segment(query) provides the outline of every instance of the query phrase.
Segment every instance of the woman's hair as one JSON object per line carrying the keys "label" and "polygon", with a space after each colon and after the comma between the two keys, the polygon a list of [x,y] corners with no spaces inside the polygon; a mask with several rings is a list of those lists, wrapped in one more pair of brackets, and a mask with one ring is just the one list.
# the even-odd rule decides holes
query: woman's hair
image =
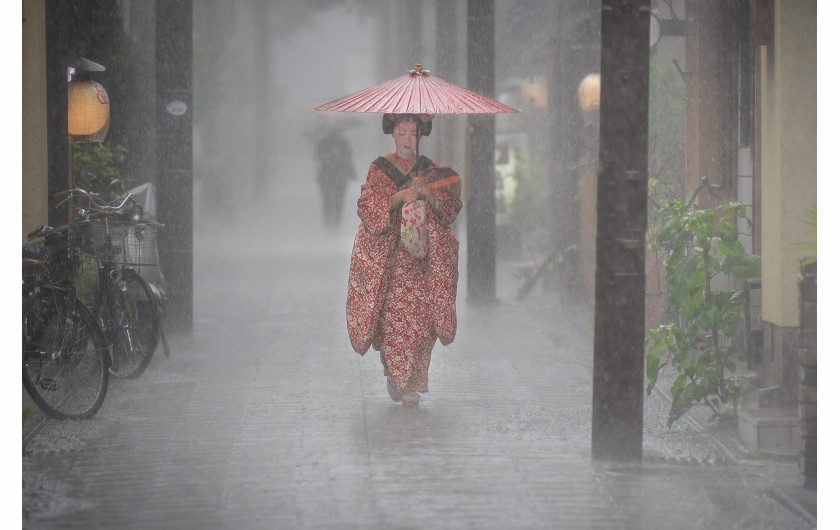
{"label": "woman's hair", "polygon": [[418,114],[401,114],[387,113],[383,115],[382,122],[383,134],[393,134],[394,129],[397,124],[403,121],[411,121],[416,123],[420,122],[420,131],[423,136],[429,136],[432,129],[432,122],[420,120]]}

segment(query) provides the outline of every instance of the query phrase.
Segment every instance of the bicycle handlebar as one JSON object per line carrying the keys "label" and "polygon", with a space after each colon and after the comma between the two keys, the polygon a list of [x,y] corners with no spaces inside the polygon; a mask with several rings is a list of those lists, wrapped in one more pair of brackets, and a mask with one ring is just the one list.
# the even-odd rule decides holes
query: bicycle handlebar
{"label": "bicycle handlebar", "polygon": [[[100,194],[93,192],[89,192],[80,188],[72,188],[67,190],[54,193],[53,198],[64,198],[54,207],[58,208],[68,200],[74,197],[84,197],[93,200],[96,204],[87,209],[81,208],[77,209],[77,217],[74,223],[105,218],[115,213],[120,213],[133,198],[134,194],[131,192],[126,193],[119,205],[113,206],[108,204],[102,199]],[[66,227],[54,227],[42,225],[26,235],[27,242],[36,237],[39,237]],[[145,222],[141,224],[154,225],[160,227],[166,226],[161,223],[153,222]]]}
{"label": "bicycle handlebar", "polygon": [[80,188],[75,188],[67,190],[54,193],[53,197],[57,199],[64,198],[56,204],[56,209],[69,199],[78,196],[83,196],[87,198],[92,199],[98,202],[103,202],[99,194],[87,191]]}
{"label": "bicycle handlebar", "polygon": [[89,192],[83,189],[79,188],[71,188],[71,189],[55,192],[53,196],[57,198],[67,195],[71,196],[80,195],[94,197],[100,197],[100,194],[93,192]]}
{"label": "bicycle handlebar", "polygon": [[109,216],[114,212],[108,211],[97,211],[91,213],[87,215],[87,219],[99,219],[104,218]]}
{"label": "bicycle handlebar", "polygon": [[696,189],[694,191],[690,199],[686,204],[686,208],[692,205],[695,200],[701,189],[706,188],[710,194],[719,199],[721,198],[714,192],[722,187],[718,184],[712,184],[708,177],[704,176],[700,178],[700,186]]}
{"label": "bicycle handlebar", "polygon": [[58,208],[68,200],[74,197],[82,196],[93,200],[97,203],[92,209],[97,213],[108,212],[97,217],[103,217],[110,213],[121,211],[131,199],[133,195],[131,192],[127,193],[120,204],[117,206],[110,206],[101,198],[100,194],[89,192],[80,188],[74,188],[67,190],[58,192],[53,195],[56,198],[65,197],[54,206]]}

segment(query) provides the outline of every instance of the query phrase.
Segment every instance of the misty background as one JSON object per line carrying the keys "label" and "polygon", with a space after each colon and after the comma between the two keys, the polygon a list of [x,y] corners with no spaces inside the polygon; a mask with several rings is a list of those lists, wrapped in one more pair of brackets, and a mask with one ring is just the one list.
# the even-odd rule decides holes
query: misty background
{"label": "misty background", "polygon": [[[394,149],[392,138],[381,133],[381,114],[320,113],[313,107],[404,74],[416,63],[448,81],[467,87],[467,1],[448,0],[393,2],[389,0],[246,1],[194,0],[192,22],[193,230],[197,257],[211,258],[227,252],[248,261],[248,269],[235,261],[197,263],[196,304],[200,329],[216,329],[208,319],[231,292],[244,301],[242,311],[219,309],[225,318],[246,330],[265,285],[253,287],[253,279],[264,273],[270,288],[291,301],[296,315],[308,318],[311,299],[332,308],[318,325],[321,343],[307,348],[355,361],[346,338],[343,316],[350,249],[358,221],[355,204],[371,160]],[[523,275],[535,270],[559,242],[573,274],[561,281],[562,270],[548,271],[534,289],[562,292],[571,307],[584,307],[585,321],[593,304],[595,227],[594,184],[598,167],[598,113],[580,108],[577,89],[582,79],[600,68],[600,2],[589,0],[495,0],[495,94],[486,94],[522,111],[518,114],[496,116],[496,233],[499,260],[506,263],[496,275]],[[154,102],[155,3],[141,0],[77,0],[73,5],[82,20],[74,28],[80,54],[107,67],[96,79],[107,88],[111,102],[111,127],[104,145],[129,149],[120,170],[128,183],[156,182]],[[649,214],[669,198],[686,198],[685,151],[685,38],[663,35],[650,50]],[[322,225],[314,141],[328,127],[342,128],[353,148],[352,169],[357,178],[347,186],[340,226],[332,230]],[[465,115],[436,116],[431,136],[422,138],[419,152],[459,172],[470,186],[464,140],[470,133]],[[277,260],[291,248],[304,257],[329,260],[331,273],[324,281],[300,281],[309,272],[303,260]],[[660,20],[685,20],[684,2],[652,0],[652,9]],[[464,271],[468,244],[465,227],[466,205],[454,227],[461,243],[460,312],[467,275]],[[466,345],[483,327],[464,325]],[[377,364],[367,357],[364,370],[380,379]],[[580,433],[585,433],[589,414],[580,414]],[[571,277],[580,279],[569,289],[558,288]],[[583,389],[588,372],[568,391]],[[501,290],[498,297],[511,300],[517,293]],[[535,300],[525,299],[529,310],[539,310]],[[220,341],[236,339],[220,330]],[[650,279],[648,290],[662,289]],[[194,357],[202,363],[204,351]],[[526,341],[516,347],[533,347]]]}
{"label": "misty background", "polygon": [[[402,75],[419,62],[433,75],[467,87],[467,3],[443,1],[400,2],[368,1],[273,2],[262,0],[235,3],[207,0],[193,3],[193,171],[195,232],[240,218],[239,214],[272,203],[280,221],[316,230],[321,226],[314,146],[320,132],[329,127],[341,127],[353,146],[352,169],[357,178],[347,188],[339,233],[351,238],[356,226],[355,201],[371,160],[393,149],[392,139],[381,132],[381,115],[314,112],[315,106]],[[599,71],[600,3],[587,0],[560,3],[536,0],[528,2],[499,1],[495,3],[495,52],[492,56],[496,90],[491,96],[522,111],[516,115],[496,115],[496,235],[499,257],[521,261],[525,267],[539,265],[561,238],[570,256],[594,251],[594,204],[583,214],[578,203],[582,196],[591,201],[597,158],[597,112],[583,112],[578,103],[578,85],[587,74]],[[108,141],[112,145],[132,143],[126,172],[139,181],[154,181],[154,145],[142,133],[154,129],[148,106],[125,86],[130,78],[138,86],[151,83],[148,75],[126,74],[153,63],[154,12],[148,3],[123,1],[114,3],[115,14],[134,51],[131,69],[115,64],[100,77],[112,98],[112,125]],[[432,135],[421,140],[420,153],[464,175],[466,188],[471,184],[465,159],[466,115],[436,116]],[[680,195],[684,169],[680,134],[672,134],[682,126],[682,107],[658,106],[664,127],[656,146],[650,174],[659,181],[676,183],[670,190]],[[661,38],[662,90],[678,103],[684,89],[678,73],[670,64],[674,57],[682,60],[682,40]],[[109,58],[96,55],[114,45],[92,39],[87,56],[108,65]],[[466,207],[455,224],[465,252],[464,219],[470,214]],[[590,188],[577,184],[588,177]],[[579,266],[584,272],[592,267],[585,262]],[[277,209],[279,203],[296,206]]]}
{"label": "misty background", "polygon": [[[313,107],[402,75],[419,63],[433,75],[467,88],[467,1],[388,2],[383,0],[245,1],[204,0],[193,3],[192,125],[193,129],[193,220],[195,233],[246,219],[256,209],[272,208],[282,226],[311,227],[313,235],[351,238],[356,226],[355,201],[371,160],[393,149],[392,139],[381,132],[381,114],[317,113]],[[548,270],[540,284],[549,289],[563,284],[580,301],[590,300],[594,291],[595,187],[598,153],[598,113],[580,107],[578,89],[582,79],[600,69],[600,2],[577,0],[568,2],[500,0],[494,3],[494,52],[482,58],[495,75],[494,98],[522,112],[495,116],[496,171],[495,184],[497,257],[517,262],[524,274],[540,265],[557,248],[561,248],[566,271]],[[74,50],[107,68],[94,76],[108,91],[111,102],[111,124],[104,146],[128,149],[120,171],[127,185],[156,181],[154,101],[155,3],[126,0],[88,0],[72,4]],[[651,50],[650,176],[652,201],[684,197],[684,81],[674,63],[684,64],[684,37],[662,36]],[[340,228],[332,233],[322,229],[314,147],[321,132],[330,127],[340,127],[352,145],[352,172],[358,177],[347,186]],[[468,121],[465,115],[436,116],[431,136],[422,138],[420,152],[444,166],[452,167],[464,177],[465,196],[471,180],[465,154]],[[683,3],[653,1],[652,10],[661,19],[685,19]],[[464,255],[468,243],[463,226],[469,213],[465,207],[455,225]],[[82,144],[73,149],[92,149]]]}

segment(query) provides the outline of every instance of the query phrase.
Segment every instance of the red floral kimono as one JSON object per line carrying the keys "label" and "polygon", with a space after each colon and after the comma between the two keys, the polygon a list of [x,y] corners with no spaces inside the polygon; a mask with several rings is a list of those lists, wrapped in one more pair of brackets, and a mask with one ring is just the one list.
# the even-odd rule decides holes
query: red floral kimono
{"label": "red floral kimono", "polygon": [[[400,210],[390,211],[391,195],[408,185],[407,170],[398,163],[389,165],[381,160],[399,161],[392,155],[378,159],[371,164],[357,204],[361,223],[357,231],[351,257],[346,313],[348,330],[352,346],[357,353],[364,355],[371,346],[380,353],[385,375],[392,375],[399,393],[428,391],[428,371],[432,349],[437,338],[445,345],[454,341],[456,329],[455,303],[458,275],[458,242],[450,227],[462,206],[458,190],[453,194],[442,189],[431,189],[437,209],[428,208],[428,253],[422,258],[413,257],[400,242]],[[394,180],[394,168],[398,169],[405,180],[399,188]],[[421,157],[420,167],[438,167],[427,158]],[[380,166],[386,167],[392,173],[390,178]]]}

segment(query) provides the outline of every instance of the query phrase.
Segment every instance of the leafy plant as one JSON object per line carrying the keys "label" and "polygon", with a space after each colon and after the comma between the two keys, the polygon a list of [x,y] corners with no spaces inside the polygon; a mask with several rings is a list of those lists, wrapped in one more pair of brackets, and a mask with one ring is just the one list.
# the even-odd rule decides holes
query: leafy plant
{"label": "leafy plant", "polygon": [[793,249],[805,253],[805,258],[800,265],[805,266],[817,262],[817,206],[814,206],[806,212],[801,221],[809,228],[805,235],[808,240],[793,244]]}
{"label": "leafy plant", "polygon": [[98,193],[109,200],[115,199],[126,189],[133,187],[134,179],[130,178],[126,171],[127,149],[120,145],[112,147],[102,144],[73,144],[73,158],[74,178],[76,185],[90,192]]}
{"label": "leafy plant", "polygon": [[745,349],[729,340],[736,334],[743,310],[744,292],[736,289],[713,290],[712,279],[721,274],[730,279],[745,280],[760,276],[760,257],[746,253],[738,238],[737,219],[747,219],[745,205],[735,202],[713,209],[689,209],[680,201],[668,201],[660,211],[662,227],[657,236],[658,242],[671,246],[672,250],[666,264],[668,292],[667,303],[675,321],[649,331],[648,350],[646,355],[647,393],[651,393],[658,380],[660,372],[669,365],[679,372],[671,387],[672,403],[668,419],[669,427],[696,404],[704,404],[710,407],[715,418],[720,416],[723,404],[731,403],[736,407],[741,396],[735,361],[745,358]]}

